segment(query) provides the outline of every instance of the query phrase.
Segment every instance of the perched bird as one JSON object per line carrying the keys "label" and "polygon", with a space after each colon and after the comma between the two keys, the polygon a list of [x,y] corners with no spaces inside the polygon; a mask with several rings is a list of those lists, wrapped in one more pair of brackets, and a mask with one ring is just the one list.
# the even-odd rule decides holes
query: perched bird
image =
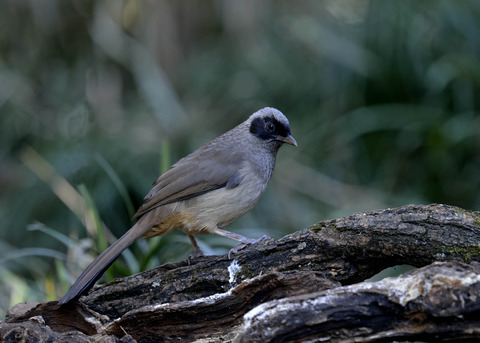
{"label": "perched bird", "polygon": [[194,235],[212,233],[227,237],[245,244],[251,244],[257,241],[223,229],[250,210],[264,191],[272,175],[278,149],[285,143],[296,146],[296,140],[291,136],[289,121],[279,110],[268,107],[255,112],[243,123],[216,138],[180,160],[156,180],[153,187],[146,196],[143,204],[133,217],[139,220],[121,237],[96,258],[79,277],[58,304],[64,304],[75,301],[95,283],[123,251],[139,237],[152,237],[166,234],[175,229],[180,229],[188,235],[197,255],[203,254],[195,241]]}

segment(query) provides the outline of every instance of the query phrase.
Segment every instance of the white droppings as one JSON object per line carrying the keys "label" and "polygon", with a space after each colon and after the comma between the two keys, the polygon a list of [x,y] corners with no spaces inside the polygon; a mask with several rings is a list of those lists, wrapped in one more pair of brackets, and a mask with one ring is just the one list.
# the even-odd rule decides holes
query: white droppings
{"label": "white droppings", "polygon": [[242,268],[236,259],[234,259],[228,268],[229,276],[229,283],[231,284],[235,282],[238,274],[241,272]]}

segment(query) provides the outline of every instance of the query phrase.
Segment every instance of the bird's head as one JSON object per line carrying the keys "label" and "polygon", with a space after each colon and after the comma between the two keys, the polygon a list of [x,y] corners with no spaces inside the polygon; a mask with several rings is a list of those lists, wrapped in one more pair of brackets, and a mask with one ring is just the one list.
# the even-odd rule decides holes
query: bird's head
{"label": "bird's head", "polygon": [[274,144],[279,146],[285,143],[295,146],[297,146],[297,142],[291,135],[289,122],[286,116],[278,110],[270,107],[266,107],[256,112],[249,117],[248,121],[250,133],[265,142]]}

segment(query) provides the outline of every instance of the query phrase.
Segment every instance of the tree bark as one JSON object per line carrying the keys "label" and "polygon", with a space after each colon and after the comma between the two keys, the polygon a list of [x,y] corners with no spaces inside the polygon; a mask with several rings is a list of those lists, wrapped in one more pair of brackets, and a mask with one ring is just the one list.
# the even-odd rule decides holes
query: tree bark
{"label": "tree bark", "polygon": [[[11,309],[0,328],[0,337],[7,342],[17,342],[19,338],[46,338],[67,342],[90,342],[104,340],[130,342],[160,342],[174,340],[212,342],[226,341],[249,342],[326,342],[370,342],[394,340],[451,341],[472,341],[480,338],[479,320],[480,298],[480,213],[445,205],[410,206],[355,214],[348,217],[320,222],[309,228],[275,240],[268,240],[246,248],[231,256],[208,256],[189,261],[167,264],[139,274],[115,280],[108,284],[95,287],[76,304],[59,308],[55,302],[36,304],[21,304]],[[397,264],[408,264],[422,268],[397,278],[386,279],[375,283],[358,283],[374,275],[383,269]]]}

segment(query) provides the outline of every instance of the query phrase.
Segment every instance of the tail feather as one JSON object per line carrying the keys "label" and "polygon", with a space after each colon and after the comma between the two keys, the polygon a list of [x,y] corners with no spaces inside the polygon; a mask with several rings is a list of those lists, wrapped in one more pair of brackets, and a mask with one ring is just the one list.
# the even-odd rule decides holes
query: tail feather
{"label": "tail feather", "polygon": [[61,305],[75,301],[84,293],[89,290],[117,258],[120,254],[138,238],[144,234],[150,228],[147,226],[141,226],[139,221],[119,239],[111,245],[95,259],[77,279],[63,298],[59,300],[58,304]]}

